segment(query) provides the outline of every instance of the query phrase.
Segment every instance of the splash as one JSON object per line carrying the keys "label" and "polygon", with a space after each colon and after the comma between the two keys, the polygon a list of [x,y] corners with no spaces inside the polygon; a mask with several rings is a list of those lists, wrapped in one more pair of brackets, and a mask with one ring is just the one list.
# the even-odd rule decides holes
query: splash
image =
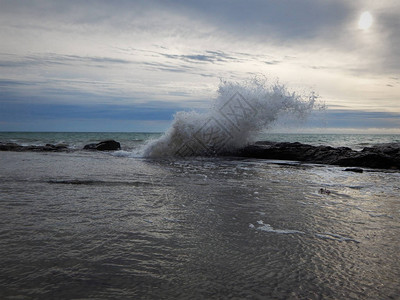
{"label": "splash", "polygon": [[254,141],[260,131],[270,127],[282,116],[287,115],[304,120],[316,106],[316,96],[313,92],[306,97],[290,91],[283,85],[278,83],[271,84],[264,78],[254,78],[240,83],[236,82],[221,81],[218,91],[218,95],[213,105],[206,113],[188,112],[179,112],[175,114],[173,123],[163,136],[147,145],[144,151],[144,157],[168,157],[205,156],[216,155],[243,147]]}

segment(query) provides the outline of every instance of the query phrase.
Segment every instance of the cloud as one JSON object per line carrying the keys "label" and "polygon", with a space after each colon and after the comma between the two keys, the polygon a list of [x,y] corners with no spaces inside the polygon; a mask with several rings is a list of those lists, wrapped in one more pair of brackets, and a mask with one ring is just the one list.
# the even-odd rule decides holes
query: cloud
{"label": "cloud", "polygon": [[103,67],[108,66],[111,64],[128,64],[133,62],[125,59],[109,57],[101,57],[95,56],[93,57],[87,56],[69,55],[53,53],[47,53],[45,54],[38,54],[22,56],[12,55],[7,55],[6,59],[4,57],[0,61],[0,67],[12,68],[16,68],[20,67],[22,68],[33,67],[41,65],[68,65],[75,64],[82,65],[82,64],[95,66],[99,67]]}
{"label": "cloud", "polygon": [[208,50],[201,54],[192,54],[180,55],[163,53],[159,53],[160,55],[166,57],[164,58],[180,60],[185,62],[194,63],[215,63],[222,62],[237,61],[238,59],[233,56],[226,53],[222,51],[212,51]]}
{"label": "cloud", "polygon": [[4,88],[8,88],[18,86],[31,86],[36,84],[33,82],[25,82],[17,80],[5,79],[1,79],[0,82],[0,87]]}
{"label": "cloud", "polygon": [[399,51],[400,47],[400,3],[397,2],[397,5],[394,5],[390,10],[386,10],[378,14],[377,18],[378,18],[377,22],[380,22],[378,28],[379,34],[383,35],[383,39],[386,46],[384,47],[381,59],[382,63],[382,69],[386,71],[389,70],[396,74],[400,69]]}
{"label": "cloud", "polygon": [[[178,111],[190,109],[178,105],[175,106],[161,102],[154,101],[143,104],[127,105],[95,104],[97,105],[83,104],[59,104],[37,103],[0,103],[0,131],[28,130],[72,130],[85,131],[89,130],[100,131],[119,131],[123,130],[156,131],[163,131],[169,126],[174,114]],[[87,126],[79,128],[78,124]],[[124,127],[120,127],[122,123]]]}
{"label": "cloud", "polygon": [[400,134],[400,113],[395,113],[379,111],[351,110],[346,110],[338,108],[332,108],[320,111],[315,111],[307,120],[300,122],[289,117],[282,118],[268,131],[275,132],[289,132],[303,132],[323,134],[324,133],[357,133]]}
{"label": "cloud", "polygon": [[326,123],[328,127],[345,128],[396,128],[400,129],[400,113],[381,112],[361,111],[353,110],[353,111],[334,109],[336,110],[329,110],[326,115]]}
{"label": "cloud", "polygon": [[[125,105],[107,104],[71,104],[27,103],[0,103],[0,120],[2,120],[2,124],[0,124],[0,130],[16,130],[20,127],[30,128],[28,127],[35,123],[43,128],[59,120],[64,124],[73,123],[90,123],[92,127],[97,122],[105,131],[115,129],[115,124],[120,124],[121,120],[126,124],[134,124],[138,127],[139,121],[151,121],[158,125],[163,124],[163,127],[158,126],[156,130],[165,130],[172,120],[175,113],[184,110],[189,111],[193,109],[193,105],[186,103],[187,105],[166,103],[161,101],[153,101],[140,104]],[[379,129],[383,132],[395,132],[400,133],[400,113],[380,112],[375,112],[359,110],[345,110],[337,108],[334,108],[323,111],[315,112],[310,118],[301,124],[288,117],[282,119],[277,123],[275,128],[270,128],[274,131],[283,131],[282,128],[286,130],[289,128],[295,129],[299,127],[304,128],[309,131],[310,128],[318,128],[321,130],[328,130],[333,127],[336,130],[358,129],[358,132],[368,131],[369,128]],[[111,126],[108,129],[103,125],[107,123]],[[200,112],[204,112],[206,109],[196,109]]]}
{"label": "cloud", "polygon": [[75,119],[88,119],[111,120],[171,120],[173,114],[177,111],[182,109],[182,107],[175,107],[163,106],[159,103],[155,106],[150,103],[143,105],[89,105],[43,104],[34,104],[9,103],[2,105],[1,119],[5,121],[9,121],[16,118],[23,120],[34,120],[38,121],[42,120],[59,119],[61,118],[74,120]]}
{"label": "cloud", "polygon": [[[265,74],[274,80],[277,76],[290,87],[316,90],[329,106],[337,105],[363,112],[363,117],[354,115],[354,126],[369,126],[369,121],[381,126],[386,122],[391,126],[400,126],[387,115],[373,118],[366,113],[368,108],[378,113],[384,110],[400,112],[399,100],[400,86],[397,76],[400,65],[398,58],[400,43],[400,4],[396,1],[384,0],[380,1],[310,0],[288,1],[257,0],[245,1],[144,0],[92,1],[2,1],[0,15],[0,90],[0,105],[18,103],[34,110],[32,103],[44,105],[111,105],[107,108],[119,111],[114,115],[124,118],[118,107],[158,102],[161,108],[167,106],[205,108],[213,98],[220,78],[239,81],[253,74]],[[361,33],[356,27],[357,19],[362,10],[370,10],[375,21],[370,31]],[[337,111],[337,115],[331,115],[332,123],[339,125],[341,119],[346,126],[351,123],[347,111]]]}

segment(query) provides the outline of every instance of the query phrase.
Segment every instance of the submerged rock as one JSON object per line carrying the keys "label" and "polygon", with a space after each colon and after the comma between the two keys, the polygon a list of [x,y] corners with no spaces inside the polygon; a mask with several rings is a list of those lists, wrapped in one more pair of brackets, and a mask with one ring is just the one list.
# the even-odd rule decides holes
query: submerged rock
{"label": "submerged rock", "polygon": [[330,195],[331,193],[331,191],[325,188],[321,188],[319,191],[320,194],[325,194]]}
{"label": "submerged rock", "polygon": [[360,168],[346,168],[344,171],[350,172],[363,173],[364,170]]}
{"label": "submerged rock", "polygon": [[85,145],[83,149],[88,150],[108,151],[118,150],[122,148],[121,147],[120,143],[114,140],[105,140],[107,141],[102,141],[98,143],[94,143]]}
{"label": "submerged rock", "polygon": [[276,142],[263,141],[245,147],[236,151],[224,153],[224,155],[231,155],[243,157],[266,159],[291,160],[312,163],[316,163],[354,167],[361,167],[387,169],[400,169],[400,144],[384,144],[365,148],[361,151],[356,151],[346,147],[341,147],[335,148],[328,146],[314,146],[297,142],[293,143],[286,142],[282,143]]}

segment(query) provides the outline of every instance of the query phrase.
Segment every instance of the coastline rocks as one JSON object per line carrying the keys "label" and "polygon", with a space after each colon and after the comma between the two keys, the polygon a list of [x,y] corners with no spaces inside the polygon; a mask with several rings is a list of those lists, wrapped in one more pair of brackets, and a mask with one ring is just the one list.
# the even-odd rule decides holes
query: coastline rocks
{"label": "coastline rocks", "polygon": [[57,144],[55,145],[51,144],[47,144],[43,146],[38,146],[34,145],[24,146],[14,143],[0,143],[0,151],[13,151],[20,152],[24,151],[43,152],[65,152],[70,150],[66,144]]}
{"label": "coastline rocks", "polygon": [[[346,171],[361,173],[365,168],[400,170],[400,143],[393,143],[381,144],[370,147],[366,147],[360,151],[353,150],[347,147],[314,146],[297,142],[292,143],[288,142],[280,142],[260,141],[239,149],[219,153],[223,156],[231,156],[251,158],[297,161],[301,162],[342,166],[349,167]],[[78,150],[71,148],[65,144],[49,144],[37,146],[33,145],[24,146],[14,143],[4,143],[0,142],[0,151],[11,151],[20,152],[24,151],[41,152],[68,152]],[[122,149],[120,143],[114,140],[106,140],[98,143],[87,144],[82,148],[85,150],[108,151],[113,151]]]}
{"label": "coastline rocks", "polygon": [[304,162],[355,167],[361,167],[385,169],[400,169],[400,144],[384,144],[365,148],[361,151],[356,151],[346,147],[341,147],[335,148],[328,146],[314,146],[306,144],[302,144],[297,142],[293,143],[284,142],[284,143],[261,141],[238,150],[234,152],[224,153],[224,155],[232,155],[242,157],[266,159],[288,160],[292,160]]}
{"label": "coastline rocks", "polygon": [[[34,145],[29,145],[25,146],[14,143],[0,143],[0,151],[8,151],[23,152],[27,151],[38,152],[65,152],[74,151],[74,149],[69,148],[68,144],[58,144]],[[114,140],[107,140],[97,143],[89,144],[85,145],[83,149],[86,150],[109,151],[117,150],[121,149],[120,143]]]}
{"label": "coastline rocks", "polygon": [[23,146],[21,146],[15,143],[0,143],[0,151],[21,151],[21,148],[23,148]]}
{"label": "coastline rocks", "polygon": [[105,140],[107,141],[102,141],[98,143],[94,143],[85,145],[83,149],[85,150],[89,150],[108,151],[112,151],[121,149],[121,147],[120,143],[115,141],[116,140]]}

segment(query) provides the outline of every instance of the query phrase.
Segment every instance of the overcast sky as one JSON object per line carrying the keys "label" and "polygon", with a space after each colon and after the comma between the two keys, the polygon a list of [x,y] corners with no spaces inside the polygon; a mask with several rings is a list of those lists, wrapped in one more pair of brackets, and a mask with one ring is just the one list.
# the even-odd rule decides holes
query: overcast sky
{"label": "overcast sky", "polygon": [[[292,90],[303,92],[315,91],[328,106],[323,115],[312,119],[305,130],[315,130],[363,132],[400,132],[400,0],[365,1],[331,0],[260,0],[240,1],[232,0],[102,1],[36,1],[0,0],[0,131],[24,130],[53,131],[164,131],[171,122],[173,114],[180,110],[205,110],[216,95],[220,78],[239,81],[260,74],[274,81],[278,78]],[[373,22],[369,28],[359,28],[360,15],[366,11],[370,12]]]}

